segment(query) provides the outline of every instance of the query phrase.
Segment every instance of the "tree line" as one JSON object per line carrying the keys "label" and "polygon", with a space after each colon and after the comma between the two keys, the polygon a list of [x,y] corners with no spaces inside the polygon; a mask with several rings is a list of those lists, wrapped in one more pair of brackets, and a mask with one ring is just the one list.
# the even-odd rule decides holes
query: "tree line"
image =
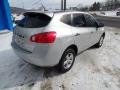
{"label": "tree line", "polygon": [[102,10],[100,11],[105,10],[114,10],[118,8],[120,8],[120,0],[105,0],[107,1],[100,3],[102,2],[95,2],[91,5],[89,6],[79,7],[75,8],[78,10],[85,11],[98,11]]}

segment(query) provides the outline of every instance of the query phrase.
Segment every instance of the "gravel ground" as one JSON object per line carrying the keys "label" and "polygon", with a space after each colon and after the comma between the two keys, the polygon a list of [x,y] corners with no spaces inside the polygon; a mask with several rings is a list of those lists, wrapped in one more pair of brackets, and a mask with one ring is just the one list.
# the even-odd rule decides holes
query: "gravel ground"
{"label": "gravel ground", "polygon": [[113,28],[107,27],[105,28],[106,32],[106,36],[105,41],[103,45],[100,49],[94,49],[88,50],[77,56],[76,61],[73,67],[69,72],[64,74],[60,74],[55,71],[55,68],[44,68],[36,67],[24,62],[15,55],[10,45],[10,44],[12,33],[7,34],[3,35],[0,35],[0,46],[1,44],[0,53],[0,90],[120,90],[120,41],[120,29],[118,28]]}

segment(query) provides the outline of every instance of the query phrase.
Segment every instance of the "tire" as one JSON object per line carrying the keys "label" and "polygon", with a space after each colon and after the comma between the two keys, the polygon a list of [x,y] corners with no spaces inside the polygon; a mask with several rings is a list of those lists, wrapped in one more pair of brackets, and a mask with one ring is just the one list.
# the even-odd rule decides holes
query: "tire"
{"label": "tire", "polygon": [[69,48],[69,49],[66,50],[63,54],[61,58],[60,62],[57,67],[58,67],[57,70],[58,68],[58,72],[63,73],[64,73],[68,71],[72,68],[73,65],[75,60],[75,55],[76,57],[74,49]]}
{"label": "tire", "polygon": [[95,46],[96,48],[100,48],[103,44],[104,38],[106,36],[102,35],[99,41]]}

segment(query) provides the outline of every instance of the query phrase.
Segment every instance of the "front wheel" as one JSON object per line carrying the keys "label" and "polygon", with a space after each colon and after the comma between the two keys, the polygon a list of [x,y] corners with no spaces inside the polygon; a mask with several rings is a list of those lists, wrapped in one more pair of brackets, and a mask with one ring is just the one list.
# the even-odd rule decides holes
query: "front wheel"
{"label": "front wheel", "polygon": [[75,51],[72,49],[67,49],[64,53],[62,57],[58,66],[58,71],[62,73],[64,73],[70,70],[72,67],[74,63],[75,59]]}

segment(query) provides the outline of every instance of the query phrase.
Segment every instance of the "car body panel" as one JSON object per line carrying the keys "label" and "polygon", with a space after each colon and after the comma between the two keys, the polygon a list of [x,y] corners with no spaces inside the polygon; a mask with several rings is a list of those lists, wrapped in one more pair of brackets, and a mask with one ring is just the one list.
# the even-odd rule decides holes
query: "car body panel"
{"label": "car body panel", "polygon": [[92,29],[90,34],[91,44],[92,45],[94,45],[95,43],[99,43],[97,42],[101,39],[100,38],[102,35],[104,31],[104,28],[103,27],[99,27],[99,28]]}
{"label": "car body panel", "polygon": [[[16,54],[22,59],[30,63],[35,65],[44,67],[53,66],[57,65],[59,63],[62,56],[64,52],[69,46],[74,45],[78,48],[78,52],[80,52],[90,47],[98,42],[102,34],[104,33],[103,28],[99,28],[79,27],[81,28],[70,26],[72,25],[68,25],[60,21],[60,20],[63,15],[72,13],[72,14],[76,13],[80,13],[85,14],[82,12],[58,12],[55,13],[48,14],[44,13],[47,15],[51,17],[52,18],[50,22],[47,26],[39,28],[27,28],[21,27],[17,25],[14,30],[13,38],[12,42],[12,46]],[[30,39],[31,36],[38,33],[49,32],[51,31],[55,31],[56,33],[56,38],[54,42],[55,43],[39,43],[31,42]],[[81,35],[76,35],[76,34],[80,34]],[[36,13],[40,13],[42,12],[38,12]]]}
{"label": "car body panel", "polygon": [[[75,45],[77,45],[78,49],[78,53],[90,47],[90,30],[87,29],[89,28],[86,28],[82,27],[84,28],[74,27],[72,28],[72,32],[74,36]],[[77,34],[78,34],[78,35],[77,36]]]}

